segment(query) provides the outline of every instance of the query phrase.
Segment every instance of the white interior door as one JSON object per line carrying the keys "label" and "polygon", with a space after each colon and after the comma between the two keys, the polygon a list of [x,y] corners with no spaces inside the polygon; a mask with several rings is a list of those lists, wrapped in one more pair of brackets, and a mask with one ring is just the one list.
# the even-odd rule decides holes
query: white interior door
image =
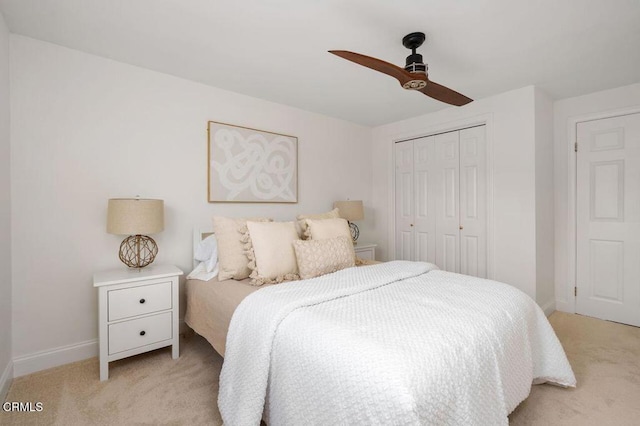
{"label": "white interior door", "polygon": [[454,272],[460,272],[460,247],[459,243],[460,229],[459,200],[459,171],[460,167],[459,158],[459,132],[455,131],[434,136],[435,146],[435,186],[438,190],[435,205],[436,229],[436,264],[443,270]]}
{"label": "white interior door", "polygon": [[414,239],[415,243],[413,260],[436,263],[436,248],[435,189],[435,151],[434,136],[413,140],[414,166],[414,198],[415,202],[414,219]]}
{"label": "white interior door", "polygon": [[640,326],[640,113],[581,123],[577,127],[577,231],[576,312],[604,319]]}
{"label": "white interior door", "polygon": [[414,234],[413,230],[414,224],[414,204],[413,185],[414,181],[413,170],[413,142],[409,141],[395,144],[395,191],[396,245],[396,260],[414,260]]}
{"label": "white interior door", "polygon": [[486,226],[487,221],[486,208],[486,155],[485,126],[479,126],[460,130],[460,266],[459,273],[485,278],[487,274],[486,267],[486,249],[487,245]]}

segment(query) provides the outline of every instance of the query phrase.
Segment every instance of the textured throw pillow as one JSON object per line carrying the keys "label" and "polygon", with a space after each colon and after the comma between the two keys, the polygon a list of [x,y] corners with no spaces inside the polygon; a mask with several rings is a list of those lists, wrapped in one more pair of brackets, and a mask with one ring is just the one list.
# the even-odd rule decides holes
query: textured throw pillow
{"label": "textured throw pillow", "polygon": [[294,242],[293,245],[295,251],[300,278],[307,279],[331,273],[349,267],[355,266],[355,253],[351,237],[339,236],[340,237],[316,240],[299,240]]}
{"label": "textured throw pillow", "polygon": [[306,219],[315,219],[317,220],[321,219],[325,219],[340,218],[339,210],[336,208],[328,212],[317,214],[302,214],[297,216],[296,229],[301,238],[305,238],[305,232],[307,228]]}
{"label": "textured throw pillow", "polygon": [[321,219],[323,220],[306,219],[307,227],[305,234],[308,239],[323,239],[332,238],[340,236],[346,236],[351,238],[351,233],[347,220],[340,218],[334,219]]}
{"label": "textured throw pillow", "polygon": [[293,243],[299,239],[294,222],[257,222],[247,221],[246,244],[245,248],[249,261],[251,284],[260,285],[267,283],[278,283],[286,281],[299,279],[297,265]]}
{"label": "textured throw pillow", "polygon": [[218,278],[220,281],[230,279],[235,279],[239,280],[248,278],[251,272],[248,267],[249,261],[244,251],[244,245],[241,240],[242,236],[242,228],[246,226],[247,220],[265,222],[271,220],[266,218],[234,218],[215,216],[213,218],[213,225],[218,245],[218,265],[219,269]]}

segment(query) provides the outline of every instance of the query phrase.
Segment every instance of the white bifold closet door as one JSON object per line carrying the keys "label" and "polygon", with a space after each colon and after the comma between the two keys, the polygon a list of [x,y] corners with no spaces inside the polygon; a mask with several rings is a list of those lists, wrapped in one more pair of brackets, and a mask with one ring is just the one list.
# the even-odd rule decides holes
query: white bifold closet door
{"label": "white bifold closet door", "polygon": [[396,143],[395,148],[396,170],[396,259],[433,262],[444,270],[482,277],[486,277],[486,187],[485,130],[484,125],[472,128]]}

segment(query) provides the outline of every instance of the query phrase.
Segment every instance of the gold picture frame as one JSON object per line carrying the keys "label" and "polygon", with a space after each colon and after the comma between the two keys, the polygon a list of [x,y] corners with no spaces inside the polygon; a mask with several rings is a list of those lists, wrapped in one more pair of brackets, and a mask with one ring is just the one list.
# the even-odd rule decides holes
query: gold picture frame
{"label": "gold picture frame", "polygon": [[208,203],[298,203],[298,137],[213,121],[208,121],[207,132],[208,136],[207,149]]}

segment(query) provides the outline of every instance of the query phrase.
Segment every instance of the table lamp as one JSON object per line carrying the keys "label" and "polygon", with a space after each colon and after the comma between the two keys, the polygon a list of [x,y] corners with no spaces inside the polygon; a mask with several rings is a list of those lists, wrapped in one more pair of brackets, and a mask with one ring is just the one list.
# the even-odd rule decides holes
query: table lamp
{"label": "table lamp", "polygon": [[109,234],[122,235],[129,235],[122,242],[120,246],[119,257],[124,264],[132,268],[142,268],[149,265],[154,261],[158,251],[157,243],[147,235],[161,232],[164,228],[164,200],[133,198],[108,199],[107,231]]}
{"label": "table lamp", "polygon": [[357,244],[357,240],[359,236],[359,230],[357,226],[353,221],[362,220],[364,219],[364,212],[362,200],[348,200],[346,201],[336,201],[334,204],[334,208],[338,208],[340,216],[348,221],[352,238],[354,244]]}

